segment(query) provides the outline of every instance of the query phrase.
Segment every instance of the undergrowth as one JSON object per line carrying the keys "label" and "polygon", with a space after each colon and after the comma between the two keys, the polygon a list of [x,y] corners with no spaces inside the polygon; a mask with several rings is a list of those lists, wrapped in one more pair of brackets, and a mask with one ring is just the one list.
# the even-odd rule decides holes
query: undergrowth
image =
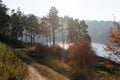
{"label": "undergrowth", "polygon": [[27,72],[26,69],[25,64],[21,62],[21,60],[17,57],[12,48],[2,43],[0,43],[0,80],[23,80],[25,77],[27,73],[25,72]]}

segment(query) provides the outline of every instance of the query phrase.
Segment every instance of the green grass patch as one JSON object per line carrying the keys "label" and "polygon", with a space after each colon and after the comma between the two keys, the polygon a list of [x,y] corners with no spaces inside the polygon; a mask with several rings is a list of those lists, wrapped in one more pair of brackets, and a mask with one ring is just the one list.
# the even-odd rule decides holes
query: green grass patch
{"label": "green grass patch", "polygon": [[110,74],[106,71],[101,69],[98,69],[97,72],[98,73],[105,76],[108,76]]}
{"label": "green grass patch", "polygon": [[8,46],[1,43],[0,44],[0,80],[23,80],[25,77],[27,73],[25,72],[27,72],[26,69],[25,64],[21,62],[21,61],[14,52],[12,48]]}

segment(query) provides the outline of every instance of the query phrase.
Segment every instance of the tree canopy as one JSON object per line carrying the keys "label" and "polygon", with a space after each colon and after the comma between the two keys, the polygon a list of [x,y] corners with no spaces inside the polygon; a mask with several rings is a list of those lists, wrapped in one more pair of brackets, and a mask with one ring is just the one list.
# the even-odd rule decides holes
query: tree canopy
{"label": "tree canopy", "polygon": [[77,42],[81,40],[85,40],[90,42],[90,37],[87,30],[88,26],[86,24],[84,20],[80,21],[77,19],[69,18],[68,21],[68,34],[67,39],[68,43],[75,42]]}
{"label": "tree canopy", "polygon": [[[28,42],[28,37],[30,40],[31,44],[35,42],[35,39],[37,35],[41,35],[41,34],[45,36],[46,37],[46,41],[47,43],[52,41],[54,46],[56,39],[56,33],[62,32],[61,33],[61,39],[63,42],[64,45],[66,38],[68,43],[75,42],[82,40],[90,41],[90,36],[88,34],[87,29],[88,27],[83,19],[81,22],[79,19],[75,19],[68,17],[70,16],[60,17],[58,15],[58,11],[55,7],[51,7],[51,8],[48,14],[44,17],[43,16],[40,23],[39,23],[36,16],[32,14],[30,15],[29,16],[24,14],[19,8],[16,10],[12,10],[11,13],[8,13],[8,11],[9,9],[3,4],[1,0],[0,1],[0,34],[3,34],[11,37],[15,39],[19,39],[24,40],[23,38],[25,38],[25,41]],[[51,40],[48,40],[49,39]]]}

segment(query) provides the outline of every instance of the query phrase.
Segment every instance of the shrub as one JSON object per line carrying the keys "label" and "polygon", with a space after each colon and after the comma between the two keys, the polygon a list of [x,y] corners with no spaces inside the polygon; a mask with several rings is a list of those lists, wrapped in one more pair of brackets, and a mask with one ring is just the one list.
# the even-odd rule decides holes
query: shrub
{"label": "shrub", "polygon": [[47,58],[45,57],[49,58],[53,58],[65,61],[68,61],[68,58],[67,53],[69,52],[58,45],[56,44],[57,45],[47,46],[48,45],[37,44],[35,50],[36,51],[31,51],[31,53],[33,53],[38,56],[42,59]]}
{"label": "shrub", "polygon": [[113,67],[114,69],[113,65],[109,64],[105,64],[105,66],[112,74],[113,71]]}
{"label": "shrub", "polygon": [[51,47],[50,45],[50,54],[49,55],[54,58],[61,59],[62,57],[62,53],[63,49],[59,46],[57,45],[52,45]]}
{"label": "shrub", "polygon": [[41,46],[41,45],[36,48],[40,55],[39,56],[41,55],[42,57],[40,59],[42,58],[41,62],[42,60],[44,62],[42,62],[45,66],[46,65],[59,72],[63,74],[64,74],[68,75],[70,71],[70,67],[64,62],[68,61],[66,59],[68,58],[67,54],[68,54],[67,50],[66,50],[62,48],[58,45],[56,44],[57,45],[47,46]]}
{"label": "shrub", "polygon": [[94,70],[95,56],[96,58],[95,53],[89,43],[84,41],[79,42],[75,43],[70,46],[69,51],[68,57],[70,58],[70,62],[68,64],[73,68],[73,72],[72,79],[75,80],[94,80],[95,74]]}
{"label": "shrub", "polygon": [[13,51],[12,48],[9,47],[1,43],[0,44],[0,80],[23,80],[23,78],[24,78],[26,73],[26,69],[25,64],[23,64],[20,60],[20,58],[19,60]]}
{"label": "shrub", "polygon": [[15,38],[13,38],[10,36],[2,34],[0,34],[0,40],[1,42],[9,45],[15,48],[16,48],[24,47],[24,45],[23,41],[19,40]]}

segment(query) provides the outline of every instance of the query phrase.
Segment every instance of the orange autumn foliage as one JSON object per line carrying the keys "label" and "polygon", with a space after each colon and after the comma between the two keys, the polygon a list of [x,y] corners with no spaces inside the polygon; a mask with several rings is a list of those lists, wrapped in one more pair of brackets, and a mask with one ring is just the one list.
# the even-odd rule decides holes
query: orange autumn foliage
{"label": "orange autumn foliage", "polygon": [[[111,28],[110,32],[109,39],[109,40],[115,43],[120,46],[120,27],[119,23],[114,21],[113,23],[117,28],[117,29],[114,33]],[[111,51],[115,54],[120,54],[120,50],[119,50],[116,48],[109,45],[106,45],[106,48],[103,48],[107,51]]]}
{"label": "orange autumn foliage", "polygon": [[117,28],[117,30],[113,33],[112,29],[110,32],[110,35],[109,36],[110,40],[118,44],[119,46],[120,42],[120,27],[119,23],[115,22],[113,23]]}
{"label": "orange autumn foliage", "polygon": [[113,65],[107,64],[104,66],[112,72],[113,68]]}
{"label": "orange autumn foliage", "polygon": [[95,53],[90,44],[91,43],[89,43],[85,41],[79,41],[81,42],[77,42],[73,44],[69,47],[69,52],[68,56],[70,60],[69,64],[68,62],[69,65],[72,69],[72,74],[73,72],[72,79],[73,80],[96,80],[95,77],[96,76],[94,68],[95,63],[96,59],[96,57]]}
{"label": "orange autumn foliage", "polygon": [[81,42],[77,42],[77,43],[71,45],[69,49],[69,55],[68,56],[70,60],[69,64],[73,66],[78,66],[79,65],[81,67],[89,67],[93,65],[95,60],[95,56],[96,58],[95,53],[93,50],[91,46],[88,42],[82,41]]}
{"label": "orange autumn foliage", "polygon": [[106,48],[105,46],[104,50],[109,51],[113,50],[113,49],[110,45],[106,45]]}

